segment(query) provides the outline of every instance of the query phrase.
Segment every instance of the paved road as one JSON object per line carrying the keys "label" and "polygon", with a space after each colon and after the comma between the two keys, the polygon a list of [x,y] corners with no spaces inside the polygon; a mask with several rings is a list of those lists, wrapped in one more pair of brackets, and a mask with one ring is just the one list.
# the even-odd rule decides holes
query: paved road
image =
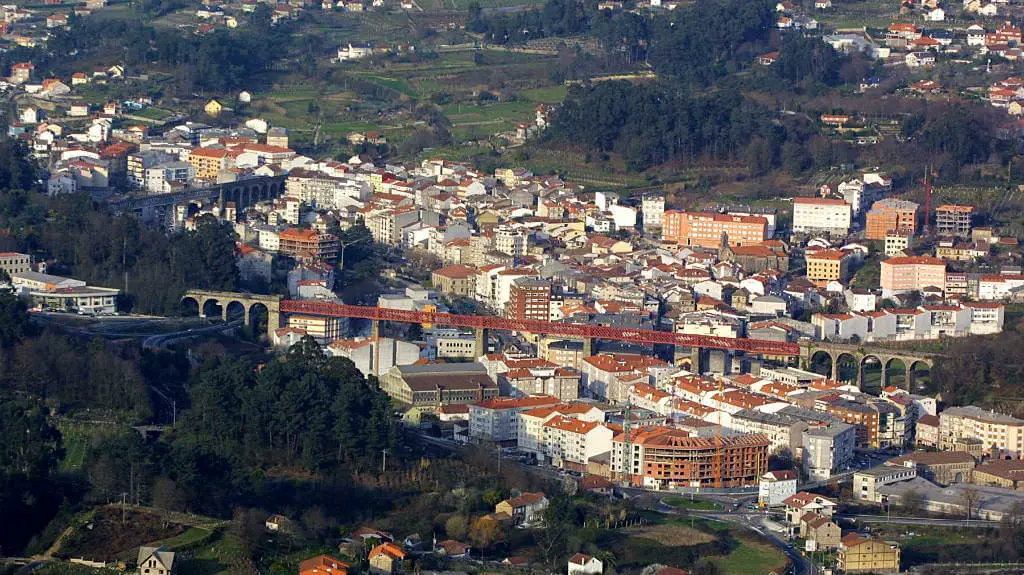
{"label": "paved road", "polygon": [[991,520],[971,519],[972,520],[960,519],[918,518],[914,517],[889,517],[885,515],[849,515],[839,514],[835,517],[842,519],[847,519],[865,523],[893,524],[914,525],[926,525],[967,528],[990,528],[999,526],[999,522]]}
{"label": "paved road", "polygon": [[204,335],[226,331],[237,328],[243,324],[244,318],[239,318],[226,323],[215,324],[207,327],[195,328],[191,328],[174,332],[151,335],[143,341],[143,345],[149,347],[167,348],[172,344],[178,341]]}

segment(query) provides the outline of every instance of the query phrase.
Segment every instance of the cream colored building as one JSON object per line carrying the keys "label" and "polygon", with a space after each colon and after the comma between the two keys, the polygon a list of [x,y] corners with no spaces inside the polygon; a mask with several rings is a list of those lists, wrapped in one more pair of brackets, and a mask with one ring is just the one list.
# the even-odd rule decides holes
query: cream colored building
{"label": "cream colored building", "polygon": [[944,440],[955,438],[974,438],[982,441],[985,448],[996,447],[1010,455],[1018,456],[1024,453],[1024,420],[987,410],[974,406],[948,408],[940,414],[940,438]]}
{"label": "cream colored building", "polygon": [[898,544],[891,542],[864,538],[854,532],[842,538],[837,558],[839,571],[847,573],[898,573],[900,569],[900,548]]}
{"label": "cream colored building", "polygon": [[31,271],[31,263],[29,255],[12,252],[0,252],[0,268],[10,276]]}
{"label": "cream colored building", "polygon": [[946,267],[943,261],[933,257],[925,256],[908,256],[906,257],[892,257],[880,263],[880,283],[883,297],[890,297],[895,294],[922,290],[927,287],[934,287],[945,290]]}

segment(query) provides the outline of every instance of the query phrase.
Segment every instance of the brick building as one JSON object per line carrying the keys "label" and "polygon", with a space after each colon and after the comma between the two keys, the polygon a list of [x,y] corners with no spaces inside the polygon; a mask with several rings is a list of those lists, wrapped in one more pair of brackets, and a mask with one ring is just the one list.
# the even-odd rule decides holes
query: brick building
{"label": "brick building", "polygon": [[729,246],[743,246],[763,243],[767,238],[767,219],[760,216],[749,216],[712,213],[699,213],[679,211],[666,211],[663,217],[662,241],[678,243],[680,245],[715,248],[722,244],[723,234],[728,236]]}
{"label": "brick building", "polygon": [[875,202],[872,206],[866,217],[865,238],[871,240],[885,240],[887,234],[892,231],[908,231],[916,234],[919,208],[918,204],[909,201],[889,198]]}

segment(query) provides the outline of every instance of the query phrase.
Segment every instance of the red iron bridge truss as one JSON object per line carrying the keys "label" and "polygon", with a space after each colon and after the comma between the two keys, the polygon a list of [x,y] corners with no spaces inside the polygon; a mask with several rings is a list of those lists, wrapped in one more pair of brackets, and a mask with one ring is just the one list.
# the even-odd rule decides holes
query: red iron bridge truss
{"label": "red iron bridge truss", "polygon": [[424,311],[413,311],[312,301],[282,300],[279,305],[281,313],[319,316],[356,318],[368,320],[426,324],[492,330],[503,330],[584,339],[605,339],[647,344],[660,344],[711,349],[730,350],[777,356],[800,356],[799,344],[795,343],[739,338],[684,334],[651,330],[623,329],[601,326],[534,320],[518,320],[476,315],[463,315]]}

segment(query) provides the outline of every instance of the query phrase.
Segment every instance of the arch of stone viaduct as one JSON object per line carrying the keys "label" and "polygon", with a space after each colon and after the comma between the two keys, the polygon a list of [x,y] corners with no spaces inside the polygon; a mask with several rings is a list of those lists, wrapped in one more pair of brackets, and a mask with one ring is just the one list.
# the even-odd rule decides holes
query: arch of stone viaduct
{"label": "arch of stone viaduct", "polygon": [[[250,325],[253,319],[252,312],[261,308],[267,312],[267,333],[272,333],[280,327],[280,302],[282,298],[280,295],[265,295],[199,290],[188,290],[182,298],[183,303],[190,300],[196,303],[201,317],[219,317],[227,322],[229,315],[229,308],[237,310],[239,305],[244,312],[244,325]],[[207,312],[208,303],[215,303],[220,306],[220,314],[213,316],[211,312]]]}
{"label": "arch of stone viaduct", "polygon": [[864,387],[865,364],[872,359],[877,360],[881,366],[881,387],[884,388],[889,385],[887,373],[891,363],[899,360],[903,365],[906,373],[904,381],[907,389],[911,389],[913,372],[925,365],[930,371],[938,354],[919,352],[910,352],[892,348],[828,342],[804,341],[800,343],[800,364],[803,369],[810,369],[813,360],[821,354],[827,354],[831,361],[831,378],[838,381],[840,377],[840,362],[844,359],[852,359],[856,366],[855,382],[860,389]]}

